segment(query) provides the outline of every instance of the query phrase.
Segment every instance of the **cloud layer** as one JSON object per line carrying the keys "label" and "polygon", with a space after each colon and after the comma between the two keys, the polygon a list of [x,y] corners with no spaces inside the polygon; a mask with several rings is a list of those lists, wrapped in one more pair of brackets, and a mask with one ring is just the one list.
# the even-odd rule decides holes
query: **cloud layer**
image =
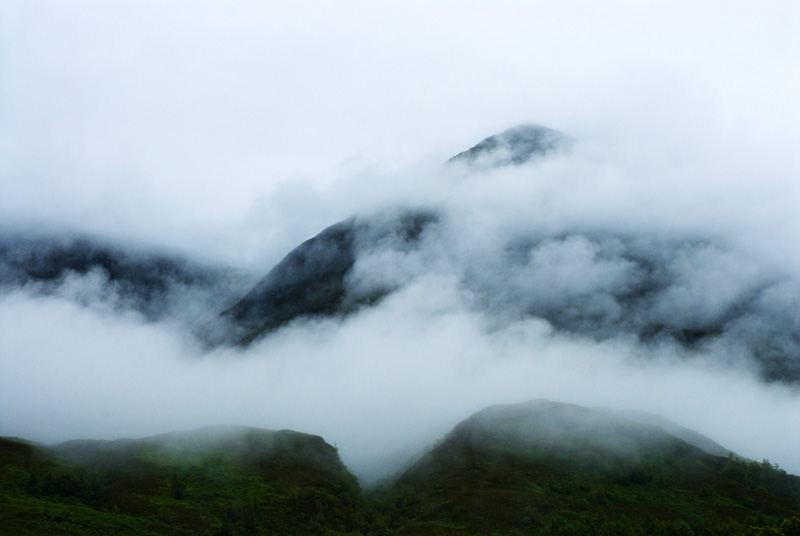
{"label": "cloud layer", "polygon": [[[129,243],[154,245],[261,276],[297,244],[354,213],[368,216],[399,207],[434,209],[446,215],[421,248],[405,252],[387,247],[358,258],[351,285],[401,284],[401,291],[346,321],[321,321],[293,326],[243,352],[224,349],[205,355],[186,340],[176,321],[153,322],[89,298],[73,299],[101,275],[73,278],[60,294],[44,296],[26,287],[0,295],[0,433],[52,442],[81,437],[133,436],[220,422],[315,432],[338,444],[347,463],[370,478],[380,473],[383,456],[422,446],[483,405],[544,397],[573,403],[655,411],[701,432],[745,456],[766,457],[800,473],[793,423],[800,417],[800,398],[789,388],[759,382],[745,343],[760,337],[796,346],[800,268],[797,148],[800,144],[800,49],[792,23],[800,14],[793,2],[733,3],[594,4],[589,2],[419,3],[200,3],[9,2],[0,9],[0,115],[0,221],[4,230],[48,232],[67,228]],[[495,132],[529,120],[559,129],[576,138],[572,152],[522,166],[477,171],[441,163]],[[646,320],[672,328],[724,326],[726,335],[710,345],[688,346],[657,338],[642,345],[637,326]],[[643,281],[661,285],[657,300],[635,302]]]}

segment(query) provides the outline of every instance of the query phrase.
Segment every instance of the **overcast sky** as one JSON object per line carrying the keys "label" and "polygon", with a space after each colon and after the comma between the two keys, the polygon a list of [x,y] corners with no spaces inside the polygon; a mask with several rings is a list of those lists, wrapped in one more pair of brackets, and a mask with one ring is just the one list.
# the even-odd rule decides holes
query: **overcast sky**
{"label": "overcast sky", "polygon": [[[559,229],[574,226],[722,237],[760,270],[800,276],[800,36],[800,6],[795,2],[699,2],[271,1],[203,2],[6,0],[0,4],[0,223],[4,228],[67,229],[162,246],[224,264],[264,272],[301,241],[353,213],[370,213],[399,203],[444,206],[455,215],[460,243],[489,242],[509,229]],[[692,427],[746,456],[770,458],[799,473],[800,395],[779,386],[765,387],[742,370],[671,357],[632,366],[639,348],[620,340],[601,344],[551,336],[547,326],[533,320],[487,335],[482,317],[469,310],[447,273],[438,272],[415,283],[377,310],[343,325],[302,325],[240,356],[218,355],[197,359],[169,325],[149,324],[54,297],[34,299],[22,291],[0,299],[0,433],[50,441],[141,434],[226,422],[313,432],[339,444],[345,461],[367,472],[379,453],[431,439],[483,405],[544,397],[570,402],[654,411]],[[536,166],[471,178],[440,167],[446,159],[498,131],[532,121],[576,137],[574,152]]]}

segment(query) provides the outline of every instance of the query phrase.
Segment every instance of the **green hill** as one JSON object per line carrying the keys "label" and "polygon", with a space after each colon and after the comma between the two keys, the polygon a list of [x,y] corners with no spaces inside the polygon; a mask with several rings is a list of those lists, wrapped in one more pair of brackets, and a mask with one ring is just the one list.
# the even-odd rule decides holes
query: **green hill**
{"label": "green hill", "polygon": [[271,431],[248,428],[226,427],[162,435],[138,440],[96,441],[72,441],[51,449],[7,439],[0,440],[0,534],[16,535],[33,534],[282,534],[347,533],[360,527],[360,495],[356,480],[341,463],[335,449],[316,436],[289,431]]}
{"label": "green hill", "polygon": [[669,534],[737,534],[747,525],[773,521],[800,514],[800,480],[765,462],[760,464],[729,457],[713,456],[655,426],[644,424],[612,413],[540,400],[516,405],[490,407],[462,422],[438,445],[403,474],[383,499],[394,506],[400,534]]}
{"label": "green hill", "polygon": [[[396,536],[407,535],[618,535],[707,536],[773,534],[799,536],[792,531],[800,525],[800,477],[789,475],[774,465],[711,454],[665,430],[676,426],[659,419],[645,419],[665,426],[644,423],[642,418],[540,400],[521,404],[486,408],[461,423],[390,485],[362,494],[354,477],[340,461],[337,451],[320,437],[291,431],[272,431],[240,427],[218,427],[117,441],[71,441],[51,448],[14,438],[0,438],[0,535],[269,535],[300,534]],[[722,447],[682,428],[680,435],[717,453]]]}

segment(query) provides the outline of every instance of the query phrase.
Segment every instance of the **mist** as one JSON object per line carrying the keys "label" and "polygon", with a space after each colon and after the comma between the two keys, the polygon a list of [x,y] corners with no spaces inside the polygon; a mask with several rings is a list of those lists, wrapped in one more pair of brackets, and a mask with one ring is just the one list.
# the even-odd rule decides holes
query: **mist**
{"label": "mist", "polygon": [[[754,349],[776,340],[777,356],[792,355],[800,344],[800,213],[797,209],[800,135],[800,47],[792,24],[800,15],[793,3],[658,3],[644,7],[615,1],[600,7],[587,2],[483,3],[257,3],[73,3],[9,2],[0,9],[0,162],[0,223],[4,233],[85,233],[114,243],[157,248],[257,280],[301,242],[351,215],[372,220],[407,208],[437,211],[441,218],[412,250],[389,243],[358,255],[347,283],[351,289],[397,288],[380,302],[349,317],[295,322],[242,349],[221,347],[206,352],[185,329],[215,315],[210,294],[168,293],[168,313],[149,317],[124,306],[103,273],[74,274],[49,293],[31,284],[3,289],[0,299],[0,434],[52,443],[77,438],[134,437],[219,423],[317,433],[339,448],[343,461],[366,481],[377,478],[484,406],[541,398],[584,405],[654,412],[698,431],[745,457],[765,458],[799,474],[800,396],[793,382],[768,381]],[[490,135],[530,121],[558,129],[576,140],[570,149],[522,165],[484,168],[445,161]],[[681,343],[671,332],[702,328],[714,337]],[[669,336],[641,337],[647,326],[659,324]],[[658,291],[637,299],[644,286]]]}

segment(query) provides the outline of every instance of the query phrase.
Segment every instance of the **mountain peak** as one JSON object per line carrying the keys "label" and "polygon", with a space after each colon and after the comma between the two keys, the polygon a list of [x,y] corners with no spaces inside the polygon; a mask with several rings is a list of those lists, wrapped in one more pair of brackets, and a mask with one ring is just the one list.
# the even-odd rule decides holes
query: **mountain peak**
{"label": "mountain peak", "polygon": [[490,406],[476,413],[456,426],[450,435],[450,440],[471,445],[479,448],[501,446],[505,447],[516,446],[563,453],[578,450],[585,450],[606,455],[635,455],[666,444],[685,443],[660,427],[628,419],[611,411],[592,409],[571,404],[538,399],[516,404]]}
{"label": "mountain peak", "polygon": [[471,148],[452,157],[448,162],[462,162],[472,165],[491,168],[509,165],[521,165],[536,157],[542,157],[556,150],[569,148],[574,141],[571,137],[559,131],[535,124],[521,124],[484,139],[479,143]]}

